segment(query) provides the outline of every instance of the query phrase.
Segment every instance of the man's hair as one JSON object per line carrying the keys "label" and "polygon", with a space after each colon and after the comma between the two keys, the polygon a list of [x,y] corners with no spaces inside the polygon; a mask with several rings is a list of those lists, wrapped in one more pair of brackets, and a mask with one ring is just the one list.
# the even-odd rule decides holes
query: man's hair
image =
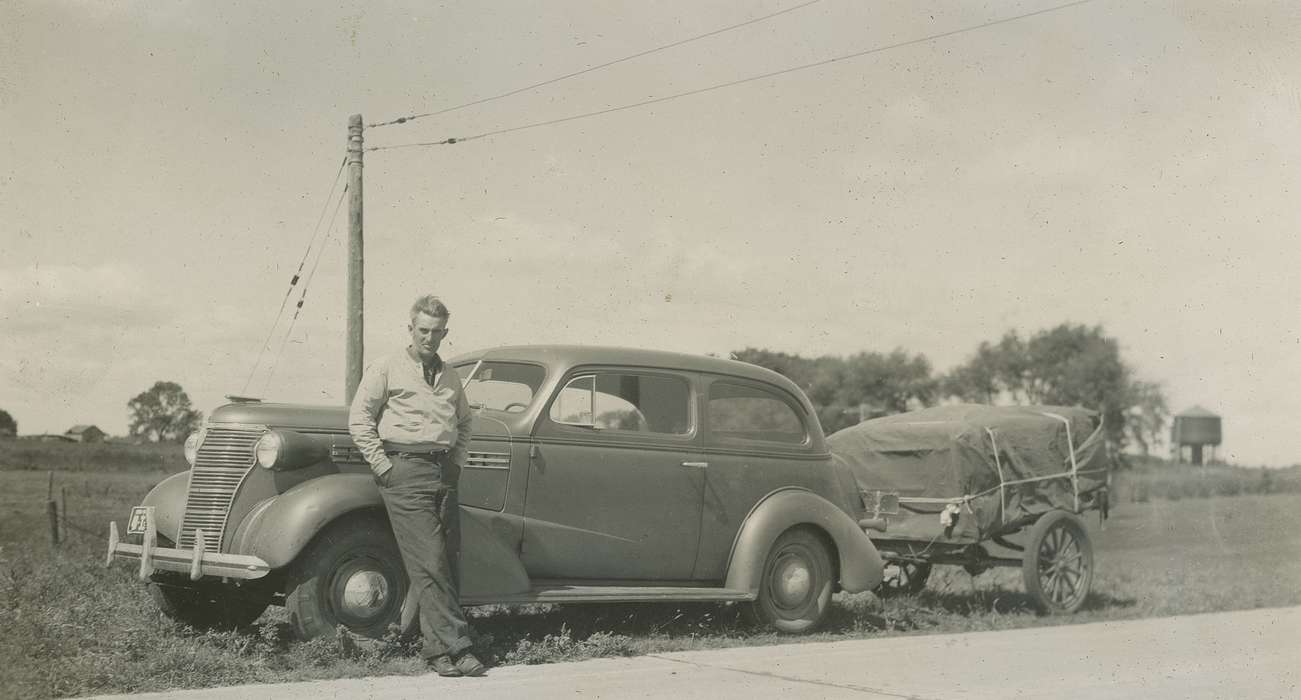
{"label": "man's hair", "polygon": [[433,317],[446,319],[450,317],[450,312],[440,298],[431,294],[418,297],[412,306],[410,312],[410,317],[413,322],[417,315],[421,313],[427,314]]}

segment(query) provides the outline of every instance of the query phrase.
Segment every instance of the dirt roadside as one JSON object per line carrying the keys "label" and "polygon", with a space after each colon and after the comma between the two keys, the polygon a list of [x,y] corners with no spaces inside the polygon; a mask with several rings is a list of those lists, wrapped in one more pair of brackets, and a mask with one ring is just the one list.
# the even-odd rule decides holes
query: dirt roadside
{"label": "dirt roadside", "polygon": [[1138,698],[1286,698],[1301,695],[1301,631],[1301,607],[1293,607],[1018,630],[671,653],[642,657],[501,668],[480,679],[446,679],[433,675],[231,687],[111,697],[145,700],[168,698],[187,700],[382,698],[389,700],[449,695],[468,700],[494,700],[512,698],[668,698],[686,700],[743,697],[756,699],[849,698],[981,699],[1040,698],[1103,700]]}

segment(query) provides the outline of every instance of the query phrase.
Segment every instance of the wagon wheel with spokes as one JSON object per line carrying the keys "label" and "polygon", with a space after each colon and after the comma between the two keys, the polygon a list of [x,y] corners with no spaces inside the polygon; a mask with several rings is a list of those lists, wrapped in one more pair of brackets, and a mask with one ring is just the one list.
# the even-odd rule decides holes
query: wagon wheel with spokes
{"label": "wagon wheel with spokes", "polygon": [[1068,614],[1079,609],[1088,595],[1093,577],[1093,555],[1091,542],[1082,520],[1074,514],[1056,509],[1039,518],[1030,531],[1022,566],[1025,587],[1036,608],[1046,614]]}

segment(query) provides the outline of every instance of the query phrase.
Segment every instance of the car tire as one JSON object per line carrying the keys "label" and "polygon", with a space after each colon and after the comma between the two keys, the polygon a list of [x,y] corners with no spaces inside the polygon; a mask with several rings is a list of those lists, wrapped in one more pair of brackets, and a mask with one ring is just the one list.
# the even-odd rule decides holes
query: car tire
{"label": "car tire", "polygon": [[[193,584],[187,576],[170,572],[160,572],[152,574],[146,589],[161,613],[169,619],[200,629],[230,630],[249,625],[258,619],[271,603],[271,593],[254,588],[236,589],[208,584]],[[176,544],[169,538],[159,533],[156,544],[161,547],[174,548]],[[138,545],[143,538],[139,535],[134,535],[131,541]]]}
{"label": "car tire", "polygon": [[270,604],[269,596],[222,590],[217,588],[192,588],[151,581],[147,586],[150,595],[159,609],[166,617],[199,629],[211,629],[228,630],[248,626],[258,619]]}
{"label": "car tire", "polygon": [[781,633],[796,634],[809,632],[817,628],[824,620],[829,610],[834,578],[831,555],[822,538],[808,528],[795,528],[782,533],[773,544],[766,559],[761,577],[757,599],[750,605],[757,620]]}
{"label": "car tire", "polygon": [[289,575],[285,602],[292,626],[299,638],[306,639],[333,633],[340,624],[360,636],[380,638],[388,632],[390,624],[401,624],[403,603],[407,593],[408,583],[400,552],[387,521],[376,514],[346,518],[331,525],[321,532],[293,563]]}

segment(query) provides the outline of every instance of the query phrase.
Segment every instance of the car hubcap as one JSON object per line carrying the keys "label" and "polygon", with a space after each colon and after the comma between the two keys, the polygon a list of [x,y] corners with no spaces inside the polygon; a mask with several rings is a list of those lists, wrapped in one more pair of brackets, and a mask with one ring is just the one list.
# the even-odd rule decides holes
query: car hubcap
{"label": "car hubcap", "polygon": [[784,607],[793,607],[800,604],[806,600],[812,588],[812,573],[807,562],[798,557],[788,556],[779,562],[775,570],[774,592],[780,604]]}
{"label": "car hubcap", "polygon": [[387,579],[379,572],[372,570],[361,570],[351,574],[345,581],[341,598],[342,612],[349,616],[365,619],[375,617],[386,607],[389,597],[389,587]]}

